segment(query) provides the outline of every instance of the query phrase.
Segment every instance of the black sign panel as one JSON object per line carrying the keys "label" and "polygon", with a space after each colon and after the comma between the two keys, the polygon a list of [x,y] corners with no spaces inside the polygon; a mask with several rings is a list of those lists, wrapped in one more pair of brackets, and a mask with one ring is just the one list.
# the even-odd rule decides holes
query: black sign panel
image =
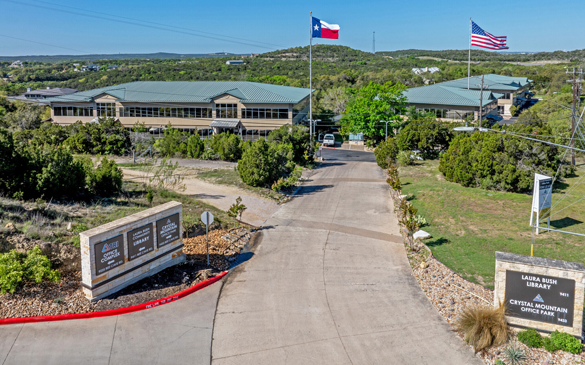
{"label": "black sign panel", "polygon": [[157,235],[157,245],[160,249],[160,247],[175,241],[179,239],[180,235],[180,222],[179,213],[175,214],[170,216],[156,221]]}
{"label": "black sign panel", "polygon": [[96,275],[102,274],[120,265],[124,264],[125,259],[123,235],[120,235],[98,243],[94,246],[95,252],[95,257]]}
{"label": "black sign panel", "polygon": [[129,260],[135,259],[154,250],[154,243],[152,223],[146,225],[133,230],[127,233],[127,238],[128,246]]}
{"label": "black sign panel", "polygon": [[508,316],[572,327],[573,324],[575,280],[511,271],[506,272],[506,303],[509,311]]}

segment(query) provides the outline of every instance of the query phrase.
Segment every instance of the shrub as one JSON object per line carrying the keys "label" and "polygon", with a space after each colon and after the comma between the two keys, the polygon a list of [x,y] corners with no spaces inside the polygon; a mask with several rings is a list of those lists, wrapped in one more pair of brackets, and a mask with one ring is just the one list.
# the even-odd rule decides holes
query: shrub
{"label": "shrub", "polygon": [[203,152],[204,150],[204,143],[201,139],[199,135],[196,133],[188,138],[187,141],[187,155],[192,158],[199,158]]}
{"label": "shrub", "polygon": [[403,166],[409,166],[414,164],[414,159],[411,151],[400,151],[397,157],[397,161]]}
{"label": "shrub", "polygon": [[386,170],[392,162],[393,163],[396,159],[398,154],[398,149],[393,138],[389,138],[379,144],[374,151],[374,152],[378,166]]}
{"label": "shrub", "polygon": [[309,137],[308,128],[301,125],[285,125],[268,133],[267,141],[270,143],[281,144],[287,144],[292,149],[293,153],[292,158],[293,162],[301,166],[306,166],[306,164],[312,162],[312,154],[305,154],[309,149],[310,142]]}
{"label": "shrub", "polygon": [[186,155],[188,151],[186,140],[186,134],[172,127],[170,122],[164,132],[164,137],[159,139],[155,141],[154,148],[164,157],[172,157],[177,154],[182,155]]}
{"label": "shrub", "polygon": [[547,351],[552,352],[557,350],[561,350],[576,354],[580,353],[583,349],[583,345],[578,339],[571,335],[567,333],[555,331],[549,335],[549,337],[544,339],[544,346]]}
{"label": "shrub", "polygon": [[241,203],[242,201],[241,197],[238,197],[235,202],[236,203],[232,204],[227,212],[228,216],[233,217],[231,218],[236,218],[239,216],[240,221],[243,213],[247,208],[244,204]]}
{"label": "shrub", "polygon": [[524,352],[518,345],[513,343],[509,346],[503,350],[504,355],[508,361],[510,365],[516,365],[520,364],[526,360],[527,358]]}
{"label": "shrub", "polygon": [[398,170],[396,166],[397,165],[391,164],[388,167],[388,176],[387,182],[394,190],[398,190],[401,189],[401,183],[398,174]]}
{"label": "shrub", "polygon": [[131,148],[130,134],[119,121],[112,118],[99,118],[97,123],[85,123],[79,122],[75,123],[68,128],[70,136],[63,142],[64,145],[70,147],[73,152],[80,153],[101,154],[122,155]]}
{"label": "shrub", "polygon": [[274,151],[266,141],[262,138],[252,144],[244,153],[240,161],[238,161],[237,170],[243,182],[248,185],[257,187],[269,185],[275,180],[274,177],[276,168]]}
{"label": "shrub", "polygon": [[517,336],[519,341],[530,347],[540,348],[544,346],[543,339],[539,332],[534,329],[529,329],[525,330],[519,331]]}
{"label": "shrub", "polygon": [[86,173],[86,183],[88,188],[91,193],[102,196],[108,196],[119,192],[122,188],[123,174],[121,170],[113,159],[110,160],[104,156],[96,169],[90,172]]}
{"label": "shrub", "polygon": [[40,283],[45,279],[49,281],[56,282],[60,280],[60,273],[51,269],[51,264],[49,259],[41,253],[41,249],[36,245],[32,250],[28,251],[26,255],[19,253],[14,249],[9,252],[4,254],[0,254],[0,294],[8,293],[14,293],[21,281],[26,279],[34,281],[36,283]]}
{"label": "shrub", "polygon": [[497,346],[506,342],[509,337],[509,329],[505,317],[505,306],[501,304],[498,308],[481,306],[474,306],[465,308],[457,320],[457,329],[463,333],[465,341],[474,347],[475,351],[479,351],[490,346]]}
{"label": "shrub", "polygon": [[241,158],[242,152],[241,146],[242,142],[240,138],[236,135],[232,134],[224,134],[221,139],[218,148],[218,153],[221,160],[228,161],[237,161]]}
{"label": "shrub", "polygon": [[[532,188],[535,173],[554,176],[561,163],[561,155],[557,147],[498,133],[481,133],[477,132],[470,135],[462,134],[455,138],[447,151],[441,156],[439,168],[447,180],[458,183],[464,186],[481,187],[497,190],[517,192],[529,192]],[[531,125],[508,126],[513,131],[519,133],[534,133],[540,135],[550,135],[550,129],[547,125],[536,123]],[[572,166],[563,166],[559,175],[563,177],[572,172]]]}
{"label": "shrub", "polygon": [[410,123],[403,129],[401,130],[396,139],[396,144],[399,150],[404,151],[420,150],[424,158],[435,158],[441,152],[447,150],[450,142],[453,137],[452,133],[447,125],[437,121],[435,116],[422,115],[410,119]]}

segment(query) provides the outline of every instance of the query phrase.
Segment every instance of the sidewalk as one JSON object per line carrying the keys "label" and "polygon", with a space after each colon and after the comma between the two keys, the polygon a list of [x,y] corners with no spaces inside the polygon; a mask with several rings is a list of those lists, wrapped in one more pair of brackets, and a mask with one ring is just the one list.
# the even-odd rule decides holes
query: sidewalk
{"label": "sidewalk", "polygon": [[217,282],[183,299],[160,307],[124,315],[100,318],[15,325],[0,326],[0,365],[42,365],[83,364],[109,365],[156,364],[209,364],[211,356],[211,340],[217,300],[223,283]]}

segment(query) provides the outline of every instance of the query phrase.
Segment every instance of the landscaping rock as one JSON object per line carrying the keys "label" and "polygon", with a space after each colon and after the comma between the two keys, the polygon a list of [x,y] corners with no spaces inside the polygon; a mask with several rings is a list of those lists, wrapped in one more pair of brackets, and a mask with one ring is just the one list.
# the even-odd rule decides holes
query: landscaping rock
{"label": "landscaping rock", "polygon": [[432,237],[428,232],[421,230],[420,230],[415,233],[414,232],[413,238],[416,239],[427,239]]}

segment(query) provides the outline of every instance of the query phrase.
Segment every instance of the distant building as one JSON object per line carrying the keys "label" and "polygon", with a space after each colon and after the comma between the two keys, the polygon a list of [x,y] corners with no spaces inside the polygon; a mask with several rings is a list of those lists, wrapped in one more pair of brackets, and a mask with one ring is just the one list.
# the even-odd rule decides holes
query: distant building
{"label": "distant building", "polygon": [[23,67],[23,65],[21,61],[19,60],[15,61],[8,67],[14,67],[12,68],[19,67]]}
{"label": "distant building", "polygon": [[31,88],[27,88],[27,92],[15,97],[9,97],[9,99],[16,100],[24,101],[37,102],[43,104],[48,104],[45,99],[53,97],[63,96],[77,92],[77,89],[67,88],[52,88],[48,87],[44,89],[31,90]]}
{"label": "distant building", "polygon": [[226,65],[239,65],[244,63],[244,61],[242,60],[228,60],[227,62],[226,60]]}
{"label": "distant building", "polygon": [[[481,76],[473,76],[469,81],[469,90],[467,78],[444,82],[427,86],[418,87],[405,90],[404,94],[407,99],[407,104],[423,112],[433,112],[438,118],[450,120],[461,120],[472,114],[475,120],[479,117],[480,109],[479,105],[480,101],[481,81]],[[484,85],[481,112],[483,116],[494,115],[511,116],[510,109],[511,105],[520,105],[529,96],[526,92],[532,81],[525,77],[512,77],[490,74],[484,76]]]}
{"label": "distant building", "polygon": [[90,71],[100,71],[100,66],[95,64],[88,64],[90,65],[85,65],[81,67],[81,72]]}
{"label": "distant building", "polygon": [[106,69],[109,71],[117,69],[119,66],[117,65],[113,65],[111,66],[110,66]]}
{"label": "distant building", "polygon": [[125,127],[130,128],[137,122],[144,122],[148,128],[164,126],[170,122],[174,127],[204,133],[229,131],[240,134],[245,138],[256,139],[260,136],[264,137],[270,131],[285,125],[299,123],[306,114],[305,108],[308,104],[309,89],[240,81],[140,81],[85,91],[49,99],[52,122],[62,125],[69,125],[79,121],[87,123],[98,117],[111,117],[119,119]]}
{"label": "distant building", "polygon": [[414,68],[413,67],[412,72],[418,75],[420,75],[424,73],[429,72],[432,74],[441,70],[437,67],[429,67],[431,68],[426,67],[424,68]]}

